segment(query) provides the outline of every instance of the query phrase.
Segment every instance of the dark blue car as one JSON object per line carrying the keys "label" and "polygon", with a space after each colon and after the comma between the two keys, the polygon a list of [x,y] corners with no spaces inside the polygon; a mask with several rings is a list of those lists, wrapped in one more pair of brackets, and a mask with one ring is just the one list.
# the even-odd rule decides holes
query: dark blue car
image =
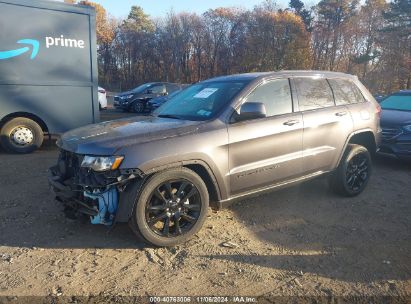
{"label": "dark blue car", "polygon": [[149,101],[148,100],[147,107],[150,112],[151,112],[155,110],[161,106],[163,104],[175,96],[179,94],[182,90],[183,89],[180,89],[168,95],[162,96],[155,98],[154,98]]}
{"label": "dark blue car", "polygon": [[411,160],[411,90],[404,90],[393,94],[384,99],[381,103],[382,113],[381,121],[382,135],[382,142],[380,148],[380,152],[396,156],[401,159]]}

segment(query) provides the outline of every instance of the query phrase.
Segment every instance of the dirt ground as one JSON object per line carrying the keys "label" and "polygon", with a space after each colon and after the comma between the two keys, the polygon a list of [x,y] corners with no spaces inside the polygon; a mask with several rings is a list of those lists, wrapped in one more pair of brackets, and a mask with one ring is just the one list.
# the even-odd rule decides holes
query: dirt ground
{"label": "dirt ground", "polygon": [[[114,296],[258,296],[260,301],[275,302],[278,296],[339,297],[365,296],[373,298],[374,302],[395,301],[411,303],[411,165],[392,159],[376,158],[372,180],[363,194],[354,198],[340,198],[330,191],[324,178],[277,192],[244,201],[216,213],[211,211],[204,227],[196,237],[187,243],[173,248],[153,249],[138,241],[125,223],[111,230],[85,222],[66,219],[59,204],[55,201],[47,185],[46,170],[56,162],[57,150],[51,145],[30,155],[11,155],[0,152],[0,296]],[[223,246],[223,242],[232,242],[232,248]]]}

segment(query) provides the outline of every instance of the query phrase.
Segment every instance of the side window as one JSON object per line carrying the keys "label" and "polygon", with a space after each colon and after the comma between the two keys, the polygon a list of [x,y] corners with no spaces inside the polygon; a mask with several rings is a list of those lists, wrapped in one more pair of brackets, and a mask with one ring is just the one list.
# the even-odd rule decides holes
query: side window
{"label": "side window", "polygon": [[355,103],[364,102],[364,98],[361,92],[357,86],[351,81],[347,79],[328,79],[334,93],[336,105],[343,105]]}
{"label": "side window", "polygon": [[320,78],[317,79],[313,78],[295,78],[294,81],[296,85],[297,89],[300,109],[302,111],[334,106],[334,100],[332,92],[330,87],[326,79]]}
{"label": "side window", "polygon": [[167,91],[170,94],[178,90],[180,88],[176,85],[172,84],[168,84],[166,85]]}
{"label": "side window", "polygon": [[267,117],[277,115],[286,114],[292,112],[292,100],[289,83],[288,79],[279,79],[277,80],[273,80],[259,86],[247,97],[245,102],[259,102],[264,103],[267,113]]}
{"label": "side window", "polygon": [[151,91],[151,94],[161,94],[165,92],[165,86],[163,85],[156,85],[154,86],[150,88],[149,87],[149,91]]}

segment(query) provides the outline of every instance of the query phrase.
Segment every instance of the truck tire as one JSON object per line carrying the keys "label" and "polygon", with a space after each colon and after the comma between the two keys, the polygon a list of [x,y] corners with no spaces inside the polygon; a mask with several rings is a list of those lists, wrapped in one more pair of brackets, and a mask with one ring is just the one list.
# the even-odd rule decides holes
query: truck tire
{"label": "truck tire", "polygon": [[209,204],[209,197],[207,188],[203,180],[193,171],[187,168],[181,167],[157,173],[150,178],[145,184],[140,194],[132,216],[132,226],[135,233],[145,241],[155,246],[161,247],[170,246],[185,242],[200,230],[206,218]]}
{"label": "truck tire", "polygon": [[330,187],[338,194],[349,197],[355,196],[361,193],[365,188],[368,183],[372,170],[371,157],[369,151],[363,146],[355,144],[349,144],[342,158],[338,167],[330,177]]}
{"label": "truck tire", "polygon": [[5,150],[9,152],[20,153],[31,153],[42,145],[44,137],[43,131],[41,127],[34,121],[30,119],[21,117],[17,117],[10,120],[4,124],[0,131],[0,141],[1,145]]}

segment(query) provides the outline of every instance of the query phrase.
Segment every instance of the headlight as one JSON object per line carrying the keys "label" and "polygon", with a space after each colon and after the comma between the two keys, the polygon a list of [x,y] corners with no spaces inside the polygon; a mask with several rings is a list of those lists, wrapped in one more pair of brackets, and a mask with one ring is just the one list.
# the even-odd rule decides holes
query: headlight
{"label": "headlight", "polygon": [[411,125],[407,125],[402,127],[407,133],[411,133]]}
{"label": "headlight", "polygon": [[81,164],[81,167],[88,168],[90,168],[95,171],[100,172],[109,170],[113,170],[117,169],[120,165],[124,157],[120,156],[103,157],[85,156]]}
{"label": "headlight", "polygon": [[132,94],[128,94],[130,95],[122,96],[121,99],[123,99],[123,100],[132,98],[134,95]]}

